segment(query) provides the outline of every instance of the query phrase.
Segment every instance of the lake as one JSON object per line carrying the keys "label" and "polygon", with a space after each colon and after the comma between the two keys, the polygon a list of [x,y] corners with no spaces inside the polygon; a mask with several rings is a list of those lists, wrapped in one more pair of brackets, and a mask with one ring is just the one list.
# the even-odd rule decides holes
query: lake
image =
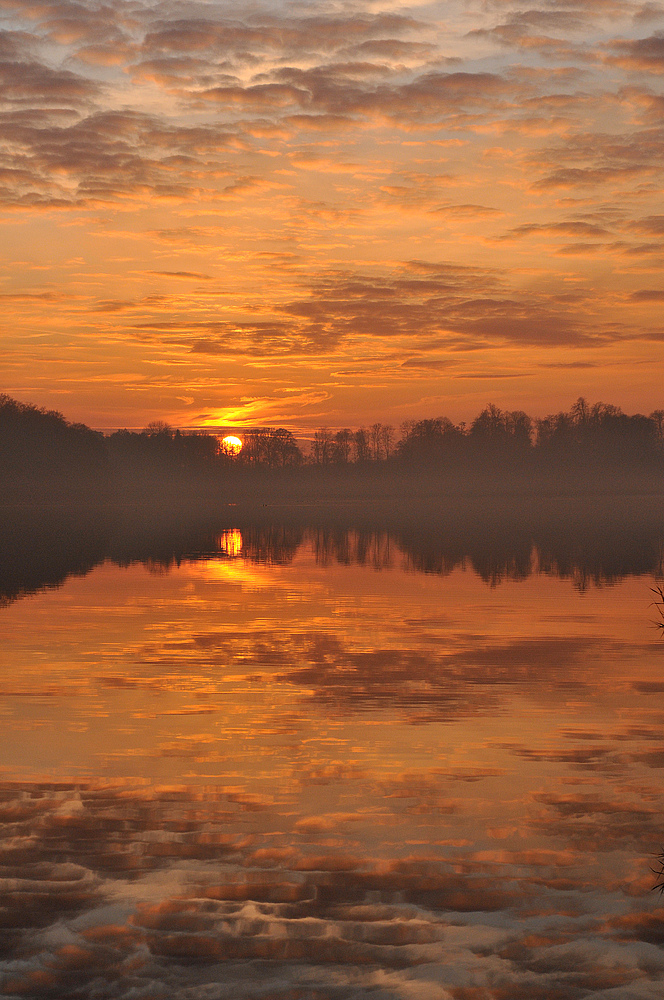
{"label": "lake", "polygon": [[658,518],[641,530],[575,526],[563,514],[550,534],[519,523],[485,532],[454,519],[399,527],[287,518],[257,524],[230,511],[172,544],[104,534],[94,519],[54,534],[33,520],[5,536],[0,638],[3,749],[0,772],[1,900],[0,992],[7,997],[222,1000],[624,1000],[661,997],[664,986],[664,909],[650,869],[664,845],[664,647],[650,590],[661,574],[662,531]]}

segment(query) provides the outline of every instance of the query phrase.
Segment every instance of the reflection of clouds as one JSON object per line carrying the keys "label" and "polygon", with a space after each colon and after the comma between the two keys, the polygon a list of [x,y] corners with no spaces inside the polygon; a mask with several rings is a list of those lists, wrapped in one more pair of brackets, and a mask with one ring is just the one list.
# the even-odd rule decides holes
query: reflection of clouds
{"label": "reflection of clouds", "polygon": [[548,637],[495,645],[485,640],[478,648],[477,637],[471,645],[446,652],[440,650],[437,643],[424,641],[412,648],[401,646],[365,650],[354,648],[346,642],[341,634],[328,634],[324,636],[292,637],[290,647],[283,643],[270,650],[269,663],[278,663],[280,649],[287,672],[281,678],[309,690],[312,701],[343,711],[382,707],[423,710],[422,720],[445,719],[495,713],[512,688],[536,687],[538,691],[581,689],[591,681],[588,673],[579,668],[602,654],[603,644],[600,640],[552,638]]}
{"label": "reflection of clouds", "polygon": [[[121,773],[159,774],[157,781],[29,780],[0,783],[0,900],[4,921],[0,987],[8,996],[149,996],[246,1000],[294,993],[331,998],[540,998],[657,996],[664,977],[658,899],[650,896],[649,856],[661,847],[663,797],[655,768],[661,766],[661,719],[652,673],[659,645],[647,642],[638,616],[647,617],[647,580],[636,579],[581,595],[567,583],[542,574],[521,583],[519,573],[492,590],[469,572],[442,576],[436,547],[422,574],[400,566],[401,551],[381,533],[242,531],[243,557],[184,561],[162,576],[106,564],[90,576],[5,609],[4,620],[24,649],[20,696],[9,704],[22,719],[53,722],[40,767],[80,766],[81,743],[67,743],[58,696],[38,699],[60,670],[71,685],[85,677],[87,706],[106,712],[84,742]],[[213,566],[235,567],[257,586],[210,574]],[[48,662],[34,628],[51,630]],[[36,754],[40,735],[30,731],[25,745]],[[72,634],[86,654],[74,662]]]}
{"label": "reflection of clouds", "polygon": [[[300,839],[310,831],[302,822],[297,846],[261,846],[260,815],[231,790],[52,784],[24,787],[2,786],[3,938],[19,957],[0,963],[1,990],[8,995],[91,995],[101,989],[112,999],[157,991],[170,996],[203,996],[226,1000],[304,990],[326,997],[370,996],[485,997],[492,996],[566,998],[576,994],[653,996],[664,974],[661,952],[661,910],[644,908],[642,899],[625,896],[612,916],[606,917],[607,894],[588,880],[587,856],[575,849],[460,852],[455,862],[431,854],[381,860],[366,852],[322,851]],[[331,817],[357,825],[355,815]]]}
{"label": "reflection of clouds", "polygon": [[616,796],[612,798],[603,798],[600,792],[595,791],[572,793],[535,793],[533,799],[543,807],[541,814],[533,820],[533,827],[549,836],[553,836],[579,850],[594,854],[604,851],[617,850],[636,850],[646,855],[661,838],[662,813],[660,803],[649,802],[638,796],[638,790],[634,789],[629,799]]}

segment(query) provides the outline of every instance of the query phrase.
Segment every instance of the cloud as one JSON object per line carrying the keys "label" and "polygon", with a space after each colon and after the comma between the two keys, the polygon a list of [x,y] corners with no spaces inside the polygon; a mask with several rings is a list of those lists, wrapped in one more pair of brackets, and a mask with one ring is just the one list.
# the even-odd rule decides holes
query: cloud
{"label": "cloud", "polygon": [[607,57],[607,60],[625,68],[640,70],[650,73],[664,73],[664,32],[658,32],[646,38],[610,42],[610,49],[614,54]]}
{"label": "cloud", "polygon": [[321,345],[335,343],[352,335],[413,338],[438,337],[451,348],[477,342],[509,341],[516,343],[591,343],[597,335],[586,329],[579,313],[533,295],[525,295],[518,299],[512,296],[498,273],[491,270],[442,264],[429,266],[412,261],[388,277],[343,273],[322,276],[312,285],[310,298],[286,305],[283,311],[300,320],[300,327],[305,335]]}
{"label": "cloud", "polygon": [[29,32],[23,31],[0,30],[0,66],[7,66],[19,61],[29,55],[34,54],[35,44],[35,39]]}
{"label": "cloud", "polygon": [[178,52],[211,51],[224,53],[244,53],[252,50],[275,51],[293,55],[303,51],[324,52],[378,38],[386,35],[403,33],[420,27],[422,23],[408,16],[380,12],[373,15],[328,16],[322,15],[299,17],[296,14],[284,19],[268,14],[255,14],[244,20],[219,17],[169,19],[156,22],[144,36],[144,48],[152,52]]}
{"label": "cloud", "polygon": [[501,698],[500,687],[532,682],[542,689],[568,685],[570,673],[577,667],[581,657],[591,652],[593,644],[581,640],[543,639],[521,642],[515,641],[502,646],[490,644],[442,656],[425,648],[391,648],[362,651],[346,648],[338,636],[328,636],[324,638],[307,640],[297,657],[302,666],[288,672],[287,680],[312,690],[312,701],[324,704],[331,710],[364,710],[387,702],[404,710],[422,709],[427,720],[460,718],[495,712]]}
{"label": "cloud", "polygon": [[513,229],[500,239],[516,238],[540,233],[544,235],[586,236],[587,237],[608,235],[608,231],[603,227],[588,223],[570,221],[545,224],[530,223],[521,225]]}
{"label": "cloud", "polygon": [[[220,318],[220,304],[227,312],[230,292],[212,277],[196,290],[196,309],[191,309],[191,292],[174,281],[154,295],[123,299],[95,299],[89,308],[122,311],[123,321],[111,328],[124,338],[179,350],[183,355],[235,358],[290,358],[332,355],[361,342],[361,357],[366,357],[369,342],[384,350],[390,342],[401,355],[398,365],[391,365],[392,372],[448,366],[457,354],[494,345],[573,346],[597,347],[629,337],[653,336],[648,316],[640,326],[633,315],[623,324],[618,309],[629,309],[629,296],[613,296],[615,309],[610,320],[598,323],[595,305],[587,293],[572,295],[531,288],[515,295],[505,274],[496,269],[419,261],[363,272],[334,269],[309,276],[303,274],[299,257],[286,255],[274,258],[271,281],[278,281],[283,301],[234,292],[232,310],[236,318]],[[524,375],[517,368],[497,365],[478,369],[474,363],[470,371],[481,377]],[[160,239],[185,246],[198,238],[186,229],[161,234]],[[250,255],[248,259],[261,271],[271,263]],[[154,278],[178,278],[178,272],[153,271]],[[180,277],[195,277],[206,272],[185,271]]]}
{"label": "cloud", "polygon": [[151,273],[161,276],[199,280],[211,280],[211,276],[208,274],[198,272],[180,271],[170,271],[166,270],[164,271],[156,271]]}
{"label": "cloud", "polygon": [[575,848],[592,853],[596,851],[620,850],[630,847],[647,854],[651,844],[657,842],[659,820],[657,808],[641,802],[627,802],[621,799],[603,799],[597,792],[577,793],[543,793],[534,793],[533,799],[544,806],[546,810],[534,825],[550,836],[556,832]]}
{"label": "cloud", "polygon": [[[231,141],[232,136],[208,128],[167,125],[153,116],[127,111],[100,111],[70,122],[5,115],[2,122],[5,150],[0,155],[0,168],[4,168],[5,186],[0,195],[6,206],[43,204],[64,205],[93,205],[146,197],[172,199],[191,197],[201,182],[193,154],[221,149]],[[173,168],[173,156],[182,155],[177,172]]]}
{"label": "cloud", "polygon": [[76,105],[89,103],[100,95],[101,91],[100,85],[73,72],[61,69],[52,69],[38,62],[17,61],[13,62],[5,61],[0,63],[0,100],[9,105],[49,106],[70,103]]}
{"label": "cloud", "polygon": [[286,68],[277,71],[274,75],[281,84],[268,84],[248,88],[248,93],[259,98],[263,90],[268,101],[272,90],[267,88],[281,87],[278,93],[285,99],[325,113],[371,116],[382,115],[396,122],[405,121],[409,124],[420,122],[438,122],[448,116],[454,116],[463,109],[494,107],[515,90],[514,86],[497,74],[458,72],[451,73],[431,72],[425,73],[402,85],[366,87],[342,77],[326,66],[313,70]]}
{"label": "cloud", "polygon": [[642,289],[635,292],[631,295],[632,300],[636,302],[660,302],[664,301],[664,290]]}
{"label": "cloud", "polygon": [[556,56],[568,53],[571,47],[564,41],[566,35],[577,33],[588,25],[588,12],[583,10],[577,4],[576,9],[568,7],[559,10],[534,8],[517,12],[501,23],[491,28],[483,28],[472,30],[471,36],[490,38],[508,47],[518,46],[527,49],[537,49],[546,53],[551,49]]}
{"label": "cloud", "polygon": [[664,237],[664,215],[654,215],[633,221],[629,226],[630,230],[636,233],[656,237]]}
{"label": "cloud", "polygon": [[595,188],[611,184],[620,185],[623,192],[632,181],[643,181],[662,172],[660,157],[664,149],[664,136],[660,129],[647,129],[623,134],[602,133],[577,135],[539,155],[537,165],[538,170],[546,171],[545,176],[533,182],[534,190],[584,187]]}
{"label": "cloud", "polygon": [[475,204],[470,204],[447,204],[439,205],[431,211],[453,217],[462,218],[478,218],[500,216],[506,214],[499,209],[492,207]]}
{"label": "cloud", "polygon": [[394,60],[403,60],[428,58],[434,54],[436,50],[434,44],[407,41],[391,38],[381,38],[363,41],[344,50],[350,55],[364,57],[383,58]]}

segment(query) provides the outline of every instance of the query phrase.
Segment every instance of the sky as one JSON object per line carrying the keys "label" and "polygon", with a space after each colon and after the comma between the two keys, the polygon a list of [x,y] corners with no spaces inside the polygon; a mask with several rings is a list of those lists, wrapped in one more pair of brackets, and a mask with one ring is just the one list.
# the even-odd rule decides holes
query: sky
{"label": "sky", "polygon": [[395,0],[343,0],[311,3],[123,0],[0,0],[0,389],[17,399],[60,410],[69,418],[106,430],[164,420],[183,428],[281,425],[295,432],[439,416],[469,421],[489,402],[539,416],[567,408],[580,395],[646,413],[663,406],[664,206],[664,5],[623,0],[451,0],[409,5]]}

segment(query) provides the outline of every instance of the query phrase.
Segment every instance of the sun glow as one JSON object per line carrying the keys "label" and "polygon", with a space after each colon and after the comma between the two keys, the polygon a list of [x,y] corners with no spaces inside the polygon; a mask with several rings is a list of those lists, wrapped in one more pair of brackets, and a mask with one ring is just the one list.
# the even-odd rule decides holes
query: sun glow
{"label": "sun glow", "polygon": [[221,442],[221,447],[222,451],[225,455],[232,456],[238,455],[242,449],[243,443],[241,439],[233,435],[226,435]]}

